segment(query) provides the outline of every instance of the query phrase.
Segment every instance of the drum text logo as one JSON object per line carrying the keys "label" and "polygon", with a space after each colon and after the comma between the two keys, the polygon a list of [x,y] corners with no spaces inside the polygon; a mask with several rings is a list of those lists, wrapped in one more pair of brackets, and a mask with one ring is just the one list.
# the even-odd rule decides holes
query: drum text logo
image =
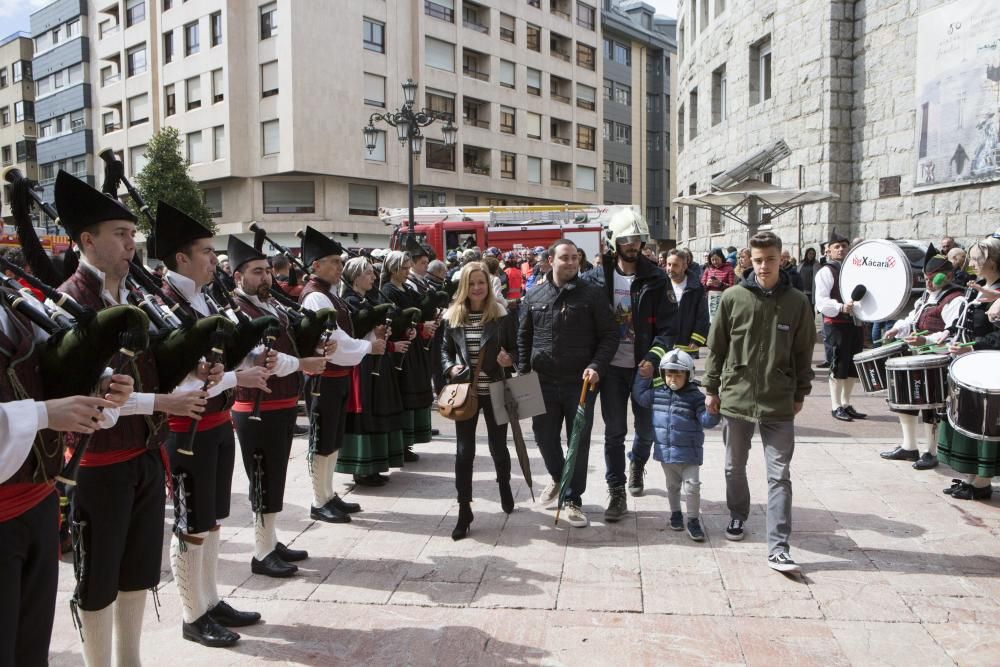
{"label": "drum text logo", "polygon": [[852,261],[853,266],[863,267],[882,268],[892,269],[896,264],[896,258],[890,255],[884,259],[871,258],[867,256],[855,256]]}

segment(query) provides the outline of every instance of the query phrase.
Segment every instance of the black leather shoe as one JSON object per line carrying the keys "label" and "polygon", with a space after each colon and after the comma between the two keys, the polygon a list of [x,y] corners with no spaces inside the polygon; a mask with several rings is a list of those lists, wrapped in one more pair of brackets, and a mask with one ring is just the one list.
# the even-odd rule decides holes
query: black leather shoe
{"label": "black leather shoe", "polygon": [[196,642],[208,647],[228,647],[233,645],[240,639],[240,635],[222,626],[211,617],[208,612],[191,623],[182,623],[182,635],[184,639]]}
{"label": "black leather shoe", "polygon": [[293,431],[293,437],[298,437],[308,435],[309,431],[309,426],[296,424]]}
{"label": "black leather shoe", "polygon": [[354,483],[359,486],[378,487],[382,486],[386,483],[382,478],[375,475],[367,475],[363,476],[359,475],[354,475]]}
{"label": "black leather shoe", "polygon": [[864,413],[860,413],[852,406],[848,405],[843,408],[848,415],[854,419],[865,419],[868,415]]}
{"label": "black leather shoe", "polygon": [[275,549],[275,553],[283,560],[287,563],[291,563],[305,560],[309,558],[308,552],[304,550],[291,549],[281,542],[278,542]]}
{"label": "black leather shoe", "polygon": [[237,611],[225,601],[220,600],[215,607],[209,610],[208,614],[220,625],[227,627],[243,627],[252,625],[258,623],[261,619],[261,615],[257,612],[245,612]]}
{"label": "black leather shoe", "polygon": [[297,572],[298,567],[283,560],[277,553],[277,551],[274,551],[261,560],[252,557],[251,566],[252,573],[277,578],[285,578],[293,576]]}
{"label": "black leather shoe", "polygon": [[912,464],[912,468],[919,470],[928,470],[937,467],[939,464],[937,457],[928,453],[925,453],[919,457],[919,459]]}
{"label": "black leather shoe", "polygon": [[849,422],[854,420],[844,407],[838,407],[837,409],[832,411],[832,415],[835,419]]}
{"label": "black leather shoe", "polygon": [[432,428],[431,430],[431,434],[433,436],[431,437],[440,435],[440,430],[436,428]]}
{"label": "black leather shoe", "polygon": [[816,365],[816,368],[822,369],[826,369],[830,368],[830,362],[824,361]]}
{"label": "black leather shoe", "polygon": [[910,461],[916,461],[919,457],[917,450],[906,450],[899,446],[898,446],[892,450],[883,452],[880,453],[880,457],[887,460]]}
{"label": "black leather shoe", "polygon": [[333,498],[326,504],[331,506],[345,514],[356,513],[361,511],[361,506],[357,503],[347,502],[342,499],[336,494],[334,494]]}
{"label": "black leather shoe", "polygon": [[413,452],[411,448],[406,448],[404,451],[404,462],[409,463],[415,462],[419,460],[419,455]]}
{"label": "black leather shoe", "polygon": [[951,494],[953,498],[965,500],[979,500],[992,498],[992,486],[982,487],[975,487],[968,483],[963,482],[960,487]]}
{"label": "black leather shoe", "polygon": [[941,492],[947,495],[951,495],[965,484],[964,480],[956,479],[952,479],[952,485]]}
{"label": "black leather shoe", "polygon": [[310,515],[312,519],[330,523],[347,523],[351,521],[351,517],[328,504],[322,507],[311,507]]}

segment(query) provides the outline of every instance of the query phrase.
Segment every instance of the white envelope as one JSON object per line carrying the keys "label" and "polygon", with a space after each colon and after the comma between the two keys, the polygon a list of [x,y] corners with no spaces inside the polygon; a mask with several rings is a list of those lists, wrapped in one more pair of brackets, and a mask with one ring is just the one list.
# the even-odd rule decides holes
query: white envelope
{"label": "white envelope", "polygon": [[517,416],[519,421],[545,413],[545,408],[538,377],[534,372],[504,380],[488,384],[495,418],[497,424],[505,424],[509,422],[509,418],[506,407],[505,384],[517,405]]}

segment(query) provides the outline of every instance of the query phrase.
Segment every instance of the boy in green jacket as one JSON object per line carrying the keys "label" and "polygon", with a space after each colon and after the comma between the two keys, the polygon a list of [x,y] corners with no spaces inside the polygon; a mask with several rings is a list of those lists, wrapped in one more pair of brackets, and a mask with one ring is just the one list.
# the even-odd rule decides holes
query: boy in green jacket
{"label": "boy in green jacket", "polygon": [[767,533],[770,567],[780,572],[795,573],[801,570],[789,554],[789,537],[791,530],[792,491],[790,476],[790,464],[794,450],[794,417],[801,409],[814,377],[811,360],[816,334],[811,307],[804,293],[793,288],[787,275],[780,270],[781,239],[771,232],[760,232],[750,239],[753,272],[733,288],[725,291],[710,329],[707,344],[709,350],[704,379],[707,409],[711,414],[721,412],[724,417],[723,436],[726,446],[727,505],[732,518],[725,532],[728,540],[742,540],[750,508],[750,497],[746,474],[746,466],[754,430],[759,427],[764,448],[768,482]]}

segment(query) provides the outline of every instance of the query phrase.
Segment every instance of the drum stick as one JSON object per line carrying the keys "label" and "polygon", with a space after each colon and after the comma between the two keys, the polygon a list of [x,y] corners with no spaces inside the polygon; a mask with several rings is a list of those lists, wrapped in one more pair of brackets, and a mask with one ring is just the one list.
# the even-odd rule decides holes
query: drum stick
{"label": "drum stick", "polygon": [[[925,335],[930,332],[926,330],[922,330],[909,335],[916,336]],[[877,343],[882,343],[887,340],[885,336],[872,342]]]}

